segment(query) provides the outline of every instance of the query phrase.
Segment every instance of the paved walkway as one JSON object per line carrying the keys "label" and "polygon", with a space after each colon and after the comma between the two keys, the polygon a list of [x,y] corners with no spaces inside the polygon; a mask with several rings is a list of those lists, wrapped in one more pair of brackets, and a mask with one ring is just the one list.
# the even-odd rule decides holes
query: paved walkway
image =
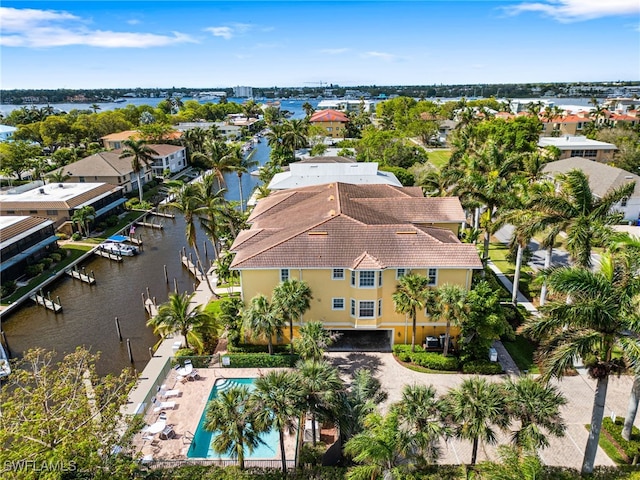
{"label": "paved walkway", "polygon": [[[427,374],[409,370],[396,361],[391,353],[358,353],[332,352],[327,354],[330,361],[338,367],[344,379],[349,383],[353,372],[360,367],[370,368],[388,394],[388,398],[381,406],[381,411],[387,411],[391,404],[400,400],[404,385],[433,385],[439,395],[444,395],[452,388],[459,386],[464,379],[472,376],[457,374]],[[564,377],[561,381],[552,381],[552,384],[559,388],[568,400],[568,404],[562,408],[562,415],[567,425],[567,432],[563,438],[550,438],[550,446],[539,453],[546,464],[580,469],[588,434],[585,425],[589,424],[595,388],[595,381],[585,376]],[[605,415],[624,415],[634,378],[627,376],[611,377],[605,408]],[[439,463],[446,464],[470,463],[471,454],[471,442],[456,440],[441,443],[442,450]],[[486,459],[498,460],[496,446],[510,443],[510,430],[502,432],[497,430],[498,445],[482,445],[478,453],[478,462]],[[599,448],[596,458],[596,465],[614,466],[613,461]],[[487,376],[488,381],[502,381],[506,376]]]}

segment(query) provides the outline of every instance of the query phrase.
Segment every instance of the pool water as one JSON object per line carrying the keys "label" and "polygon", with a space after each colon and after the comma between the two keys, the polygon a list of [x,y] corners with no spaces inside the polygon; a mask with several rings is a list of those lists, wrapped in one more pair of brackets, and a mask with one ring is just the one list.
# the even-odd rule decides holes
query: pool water
{"label": "pool water", "polygon": [[[187,454],[187,458],[206,458],[227,460],[233,458],[226,454],[219,454],[212,449],[211,445],[212,441],[216,432],[205,431],[204,426],[206,419],[206,406],[199,422]],[[273,428],[270,432],[261,434],[260,437],[264,443],[260,445],[250,454],[245,446],[245,459],[275,459],[279,448],[279,433]],[[255,378],[237,378],[235,379],[219,379],[215,382],[208,399],[207,403],[217,397],[217,393],[231,388],[235,386],[244,386],[248,387],[250,391],[255,388],[254,384]]]}

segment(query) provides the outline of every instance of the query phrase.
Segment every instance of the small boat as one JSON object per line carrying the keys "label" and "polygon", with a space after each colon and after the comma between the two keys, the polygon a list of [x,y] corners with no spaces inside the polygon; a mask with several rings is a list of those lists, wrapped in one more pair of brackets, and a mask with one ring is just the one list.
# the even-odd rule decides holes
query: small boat
{"label": "small boat", "polygon": [[107,240],[105,243],[100,244],[99,248],[104,251],[118,255],[123,256],[132,256],[136,255],[139,251],[137,247],[132,245],[127,244],[120,242]]}
{"label": "small boat", "polygon": [[10,364],[7,353],[3,346],[0,342],[0,379],[8,377],[11,372]]}
{"label": "small boat", "polygon": [[127,101],[127,100],[123,98],[119,98],[114,100],[113,99],[113,103],[123,103]]}

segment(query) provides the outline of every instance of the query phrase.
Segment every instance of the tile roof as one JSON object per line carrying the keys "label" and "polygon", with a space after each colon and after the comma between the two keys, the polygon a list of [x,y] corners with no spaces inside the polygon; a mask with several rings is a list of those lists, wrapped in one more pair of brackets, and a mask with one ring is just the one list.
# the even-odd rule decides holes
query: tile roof
{"label": "tile roof", "polygon": [[469,244],[462,244],[451,230],[429,226],[430,223],[459,223],[465,218],[457,198],[425,198],[419,188],[405,188],[386,185],[355,185],[334,183],[275,192],[259,201],[249,218],[250,229],[239,234],[231,249],[236,253],[232,267],[240,269],[249,268],[331,268],[374,269],[399,267],[416,268],[482,268],[475,246]]}
{"label": "tile roof", "polygon": [[329,109],[316,111],[310,118],[309,121],[310,123],[319,122],[338,122],[345,123],[349,121],[347,116],[342,112],[335,110]]}
{"label": "tile roof", "polygon": [[46,218],[27,216],[18,216],[14,217],[10,216],[3,216],[3,219],[10,220],[4,225],[0,225],[0,242],[5,242],[37,226],[44,227],[48,225],[53,225],[52,221]]}

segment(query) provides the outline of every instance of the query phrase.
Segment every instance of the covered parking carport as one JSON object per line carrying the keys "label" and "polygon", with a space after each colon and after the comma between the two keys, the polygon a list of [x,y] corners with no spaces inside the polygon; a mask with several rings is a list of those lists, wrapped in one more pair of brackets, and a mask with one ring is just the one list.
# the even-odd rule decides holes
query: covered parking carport
{"label": "covered parking carport", "polygon": [[339,338],[329,347],[328,351],[339,352],[392,352],[393,330],[381,329],[372,330],[352,329],[345,329],[343,330],[332,330],[332,332],[339,334]]}

